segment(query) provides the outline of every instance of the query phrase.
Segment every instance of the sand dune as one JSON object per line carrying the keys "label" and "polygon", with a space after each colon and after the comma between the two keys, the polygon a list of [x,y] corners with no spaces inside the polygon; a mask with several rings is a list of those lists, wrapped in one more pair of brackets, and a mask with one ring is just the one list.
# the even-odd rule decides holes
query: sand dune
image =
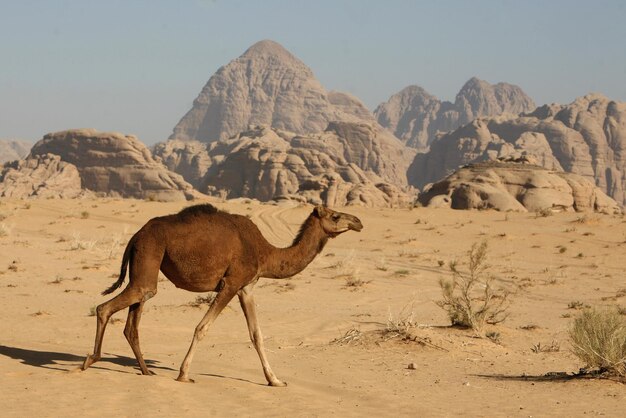
{"label": "sand dune", "polygon": [[[149,366],[157,376],[141,376],[131,350],[122,333],[126,311],[116,314],[104,337],[103,360],[84,372],[76,371],[93,344],[96,322],[90,310],[107,299],[99,294],[115,280],[125,243],[149,218],[179,211],[187,202],[166,203],[116,199],[70,200],[0,201],[0,406],[3,416],[360,416],[374,414],[386,416],[620,416],[626,413],[626,393],[622,384],[604,380],[567,380],[543,377],[549,372],[574,372],[583,366],[570,352],[566,332],[576,310],[567,308],[571,302],[593,305],[626,305],[626,296],[616,296],[624,285],[626,222],[623,216],[566,213],[540,218],[534,214],[464,211],[422,208],[413,210],[350,208],[340,209],[360,217],[365,227],[361,233],[349,232],[331,241],[306,270],[289,280],[259,280],[255,293],[270,363],[278,377],[290,383],[287,388],[267,387],[258,358],[250,342],[243,314],[236,300],[219,316],[197,351],[189,373],[196,383],[185,384],[174,381],[196,325],[207,308],[189,305],[199,295],[179,290],[163,277],[157,295],[147,303],[140,327],[141,347]],[[500,334],[500,343],[474,338],[469,331],[449,328],[446,314],[433,303],[440,298],[438,279],[450,276],[445,264],[454,259],[463,260],[472,243],[489,240],[491,270],[501,282],[515,292],[507,321],[492,329]],[[287,203],[275,206],[241,199],[227,202],[211,201],[220,208],[250,216],[271,243],[287,246],[312,207]],[[407,318],[411,313],[417,326],[409,331],[415,341],[381,337],[388,319]],[[539,343],[547,347],[554,342],[560,351],[535,353],[530,348]],[[349,286],[346,278],[361,279],[365,284]]]}

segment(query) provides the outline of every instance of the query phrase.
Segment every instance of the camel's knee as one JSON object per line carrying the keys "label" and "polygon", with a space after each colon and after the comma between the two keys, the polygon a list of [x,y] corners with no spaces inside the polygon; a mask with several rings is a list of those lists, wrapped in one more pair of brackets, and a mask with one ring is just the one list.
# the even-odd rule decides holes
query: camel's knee
{"label": "camel's knee", "polygon": [[103,303],[103,304],[98,305],[96,309],[96,315],[99,321],[107,321],[110,315],[109,309],[107,309],[107,303]]}
{"label": "camel's knee", "polygon": [[156,295],[157,291],[156,289],[152,290],[151,290],[144,293],[141,299],[141,302],[144,302],[150,299]]}

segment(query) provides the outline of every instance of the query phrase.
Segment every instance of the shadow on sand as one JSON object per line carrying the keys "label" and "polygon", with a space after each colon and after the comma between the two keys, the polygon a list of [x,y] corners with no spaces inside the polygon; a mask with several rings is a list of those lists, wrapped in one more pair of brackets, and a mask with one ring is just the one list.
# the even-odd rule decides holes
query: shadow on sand
{"label": "shadow on sand", "polygon": [[[30,366],[43,368],[62,371],[70,371],[75,369],[81,365],[86,356],[80,356],[72,354],[48,351],[40,351],[0,345],[0,355],[12,358],[18,360],[22,363]],[[122,366],[133,367],[137,367],[136,359],[124,356],[103,356],[99,363],[95,363],[99,366],[107,362]],[[147,365],[152,369],[175,370],[168,367],[158,366],[158,362],[153,360],[145,360]]]}
{"label": "shadow on sand", "polygon": [[586,371],[582,369],[577,373],[555,372],[550,372],[543,375],[529,375],[525,374],[519,375],[509,375],[499,374],[483,375],[485,374],[474,375],[477,377],[502,381],[551,382],[564,382],[573,380],[590,379],[603,379],[615,381],[622,383],[626,383],[626,379],[619,376],[612,375],[597,371]]}

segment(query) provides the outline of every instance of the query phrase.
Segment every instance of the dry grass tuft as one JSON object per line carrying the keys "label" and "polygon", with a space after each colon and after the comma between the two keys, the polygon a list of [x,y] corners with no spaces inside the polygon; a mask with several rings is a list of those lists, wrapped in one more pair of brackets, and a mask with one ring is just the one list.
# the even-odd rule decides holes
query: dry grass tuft
{"label": "dry grass tuft", "polygon": [[544,352],[559,352],[560,350],[560,344],[558,341],[554,340],[548,345],[543,345],[539,342],[540,343],[534,344],[532,348],[531,346],[531,351],[536,354]]}
{"label": "dry grass tuft", "polygon": [[199,308],[205,306],[211,306],[217,295],[217,293],[215,292],[210,292],[205,296],[197,296],[195,300],[191,302],[188,303],[188,306],[196,307]]}
{"label": "dry grass tuft", "polygon": [[11,234],[13,227],[3,222],[1,223],[0,224],[0,238],[3,237],[9,236]]}
{"label": "dry grass tuft", "polygon": [[505,311],[508,309],[510,292],[503,290],[494,290],[493,285],[493,278],[488,272],[489,266],[487,262],[487,244],[484,240],[481,244],[473,244],[469,254],[469,270],[466,274],[459,270],[456,262],[451,262],[449,266],[453,276],[452,280],[441,279],[439,283],[443,294],[443,299],[435,303],[447,312],[453,326],[458,326],[473,329],[477,335],[482,335],[485,324],[496,324],[505,320],[508,315]]}
{"label": "dry grass tuft", "polygon": [[569,330],[569,336],[572,347],[572,352],[589,368],[597,369],[601,372],[622,376],[626,376],[626,319],[613,309],[594,309],[583,310],[580,315],[574,319],[573,323]]}
{"label": "dry grass tuft", "polygon": [[341,336],[332,340],[329,344],[338,345],[351,345],[360,343],[363,339],[364,335],[358,328],[352,328],[347,331]]}

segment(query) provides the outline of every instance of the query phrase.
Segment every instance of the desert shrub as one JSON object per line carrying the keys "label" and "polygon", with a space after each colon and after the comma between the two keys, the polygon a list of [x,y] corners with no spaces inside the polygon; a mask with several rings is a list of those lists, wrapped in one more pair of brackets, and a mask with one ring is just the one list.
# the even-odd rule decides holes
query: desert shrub
{"label": "desert shrub", "polygon": [[596,309],[584,309],[574,320],[569,330],[569,336],[572,347],[572,351],[578,358],[584,362],[586,367],[597,369],[602,372],[626,376],[626,320],[614,309]]}
{"label": "desert shrub", "polygon": [[488,246],[484,240],[481,244],[473,244],[469,253],[469,261],[468,272],[461,272],[458,267],[457,262],[450,262],[449,267],[453,276],[451,280],[440,279],[439,283],[442,291],[443,299],[435,303],[447,312],[453,326],[472,328],[478,335],[482,335],[485,324],[496,324],[506,319],[510,293],[505,290],[496,290],[493,286],[493,278],[488,271],[487,256]]}

